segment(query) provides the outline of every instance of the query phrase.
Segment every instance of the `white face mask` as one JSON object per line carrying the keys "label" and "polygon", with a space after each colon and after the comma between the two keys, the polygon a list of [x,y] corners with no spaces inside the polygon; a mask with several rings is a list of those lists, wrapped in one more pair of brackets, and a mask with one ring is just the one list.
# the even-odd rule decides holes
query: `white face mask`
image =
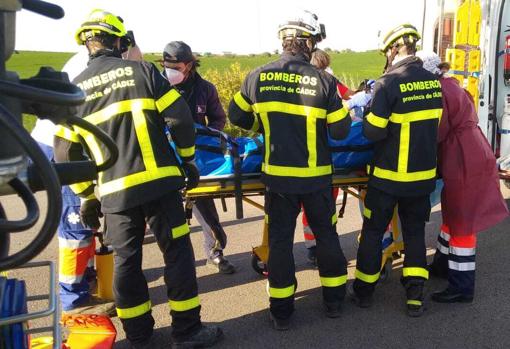
{"label": "white face mask", "polygon": [[185,76],[184,75],[183,73],[177,70],[169,68],[165,68],[165,73],[168,80],[171,85],[177,85],[183,81]]}

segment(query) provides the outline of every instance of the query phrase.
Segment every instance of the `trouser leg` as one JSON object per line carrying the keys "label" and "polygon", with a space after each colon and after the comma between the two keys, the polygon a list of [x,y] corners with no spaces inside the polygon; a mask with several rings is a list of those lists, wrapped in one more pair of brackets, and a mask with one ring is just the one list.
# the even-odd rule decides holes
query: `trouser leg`
{"label": "trouser leg", "polygon": [[337,219],[334,200],[330,187],[320,191],[308,194],[302,195],[302,201],[308,216],[308,220],[316,238],[317,245],[316,249],[317,255],[317,262],[323,293],[324,301],[330,303],[339,303],[344,299],[345,293],[345,285],[347,278],[347,263],[341,248],[336,228]]}
{"label": "trouser leg", "polygon": [[209,258],[214,258],[221,254],[227,243],[227,236],[220,222],[217,210],[213,199],[209,198],[197,198],[194,205],[195,211],[199,211],[201,218],[199,222],[204,232],[204,239],[205,237],[204,247]]}
{"label": "trouser leg", "polygon": [[316,242],[314,234],[310,226],[307,218],[306,211],[303,209],[302,219],[303,229],[305,247],[309,249],[314,247],[316,246]]}
{"label": "trouser leg", "polygon": [[88,269],[94,265],[90,263],[94,256],[93,232],[81,223],[79,212],[80,208],[80,200],[71,190],[68,186],[62,187],[63,209],[58,230],[59,252],[59,287],[60,298],[63,310],[67,311],[77,307],[86,302],[90,296],[88,278],[91,273]]}
{"label": "trouser leg", "polygon": [[196,219],[200,225],[202,229],[204,239],[203,242],[203,246],[206,257],[210,259],[214,258],[221,254],[222,254],[222,250],[217,241],[211,228],[207,223],[199,210],[194,206],[193,209],[193,214]]}
{"label": "trouser leg", "polygon": [[105,214],[105,218],[109,236],[114,252],[114,277],[113,288],[118,316],[121,321],[128,340],[133,343],[141,343],[149,339],[153,332],[154,320],[151,314],[151,303],[149,297],[147,282],[142,271],[142,247],[145,230],[145,218],[141,207],[136,207],[122,212]]}
{"label": "trouser leg", "polygon": [[471,234],[469,235],[452,235],[450,241],[449,247],[448,264],[449,269],[448,274],[449,287],[455,291],[467,295],[474,295],[475,275],[476,238],[476,234]]}
{"label": "trouser leg", "polygon": [[398,211],[402,226],[405,258],[404,257],[403,276],[402,282],[406,290],[408,304],[420,305],[423,300],[423,289],[425,281],[428,279],[428,274],[426,258],[425,235],[425,222],[429,219],[430,213],[430,200],[428,195],[417,197],[401,197],[398,201]]}
{"label": "trouser leg", "polygon": [[268,269],[268,276],[270,303],[270,311],[276,318],[285,319],[291,316],[294,310],[294,296],[296,285],[294,260],[293,255],[293,244],[296,220],[300,210],[300,203],[298,195],[292,194],[285,194],[270,192],[266,192],[265,197],[265,207],[268,221],[269,256],[267,265]]}
{"label": "trouser leg", "polygon": [[173,192],[144,206],[144,211],[149,225],[156,238],[159,247],[163,255],[165,264],[164,276],[169,302],[170,313],[172,317],[172,336],[178,340],[191,335],[201,328],[200,313],[200,304],[197,285],[194,254],[189,233],[190,231],[186,219],[181,196],[179,192]]}
{"label": "trouser leg", "polygon": [[441,275],[446,275],[448,271],[448,263],[449,247],[450,235],[448,226],[442,223],[438,237],[435,253],[433,257],[433,261],[431,267],[431,272]]}
{"label": "trouser leg", "polygon": [[387,227],[392,218],[397,199],[391,195],[385,193],[374,187],[369,186],[365,198],[363,213],[364,218],[363,223],[360,242],[357,255],[357,262],[355,274],[355,280],[353,284],[354,291],[361,297],[366,297],[371,296],[374,290],[380,274],[382,255],[382,238]]}

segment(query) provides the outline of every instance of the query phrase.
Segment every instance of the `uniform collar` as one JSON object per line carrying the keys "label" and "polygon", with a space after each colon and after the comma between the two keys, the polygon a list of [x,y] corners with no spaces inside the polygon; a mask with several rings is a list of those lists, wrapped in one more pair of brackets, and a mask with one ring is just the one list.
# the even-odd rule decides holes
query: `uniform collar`
{"label": "uniform collar", "polygon": [[387,72],[390,72],[399,68],[405,65],[411,64],[415,64],[420,62],[420,60],[418,57],[414,56],[409,56],[398,62],[390,67],[389,68]]}
{"label": "uniform collar", "polygon": [[290,53],[286,52],[285,52],[281,54],[281,59],[287,61],[300,61],[304,62],[309,63],[309,60],[306,55],[302,53],[298,53],[294,55]]}

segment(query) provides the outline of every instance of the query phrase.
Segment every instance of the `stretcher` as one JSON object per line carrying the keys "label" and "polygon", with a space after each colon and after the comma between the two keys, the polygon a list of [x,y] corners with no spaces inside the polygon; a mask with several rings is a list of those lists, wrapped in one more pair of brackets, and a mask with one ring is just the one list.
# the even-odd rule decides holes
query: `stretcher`
{"label": "stretcher", "polygon": [[[190,207],[194,199],[204,197],[218,199],[235,198],[236,218],[243,219],[243,202],[253,206],[263,211],[265,207],[251,198],[251,197],[264,195],[265,187],[261,180],[261,173],[251,173],[249,174],[233,174],[217,176],[205,176],[201,177],[199,184],[195,189],[186,192],[186,207]],[[368,177],[364,171],[352,169],[335,169],[332,182],[334,187],[341,189],[344,194],[341,206],[339,210],[339,217],[342,218],[348,194],[359,200],[362,204],[368,181]],[[388,230],[390,236],[383,241],[381,272],[380,280],[384,281],[390,273],[393,260],[400,257],[403,251],[403,247],[396,209]],[[261,244],[252,248],[252,269],[262,275],[267,275],[267,263],[269,250],[268,241],[268,226],[265,219],[262,228],[262,240]]]}

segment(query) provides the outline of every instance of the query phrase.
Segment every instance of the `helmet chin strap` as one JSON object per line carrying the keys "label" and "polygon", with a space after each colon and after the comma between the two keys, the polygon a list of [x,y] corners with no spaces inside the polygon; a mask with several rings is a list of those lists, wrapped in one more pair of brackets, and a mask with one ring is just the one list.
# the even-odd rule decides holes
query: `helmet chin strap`
{"label": "helmet chin strap", "polygon": [[386,64],[384,68],[383,73],[387,72],[387,71],[391,66],[394,60],[398,53],[399,47],[398,45],[395,45],[391,47],[391,52],[388,58],[387,54],[386,57]]}

